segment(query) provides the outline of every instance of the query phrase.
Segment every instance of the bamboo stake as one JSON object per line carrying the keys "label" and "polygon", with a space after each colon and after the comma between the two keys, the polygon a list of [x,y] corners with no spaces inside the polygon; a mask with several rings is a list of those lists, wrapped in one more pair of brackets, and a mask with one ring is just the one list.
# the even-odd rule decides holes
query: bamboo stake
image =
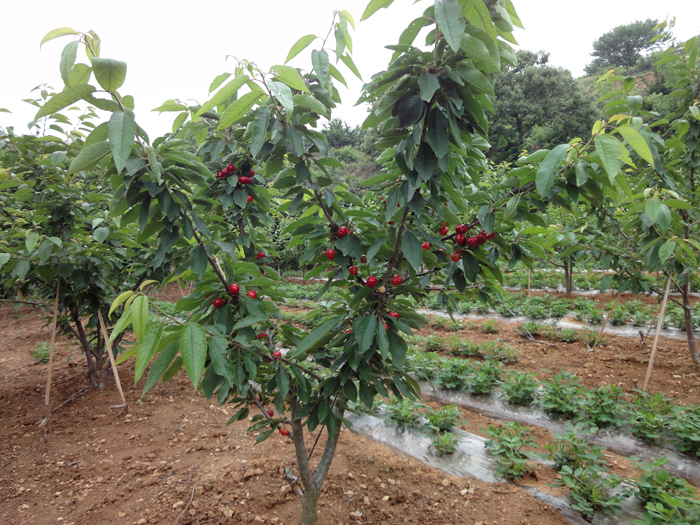
{"label": "bamboo stake", "polygon": [[49,420],[51,412],[50,407],[50,396],[52,377],[53,356],[56,336],[58,309],[60,286],[60,278],[57,283],[52,326],[48,367],[47,380],[45,394],[45,409],[46,413],[45,418],[44,436],[46,437],[48,430]]}
{"label": "bamboo stake", "polygon": [[658,345],[658,342],[665,312],[667,301],[669,295],[671,280],[671,274],[669,273],[663,300],[659,314],[656,331],[646,376],[642,391],[646,391],[651,375]]}
{"label": "bamboo stake", "polygon": [[613,304],[603,324],[593,345],[590,350],[594,350],[600,339],[609,320],[615,308],[616,307],[621,296],[621,292],[619,292],[616,299]]}
{"label": "bamboo stake", "polygon": [[650,332],[654,325],[654,321],[656,321],[661,310],[660,306],[656,313],[651,320],[645,337],[649,337]]}
{"label": "bamboo stake", "polygon": [[122,401],[122,405],[118,405],[111,408],[118,408],[127,407],[120,380],[113,353],[111,347],[109,343],[109,337],[100,311],[98,308],[98,316],[102,333],[103,338],[104,338],[111,364],[117,388],[120,394]]}

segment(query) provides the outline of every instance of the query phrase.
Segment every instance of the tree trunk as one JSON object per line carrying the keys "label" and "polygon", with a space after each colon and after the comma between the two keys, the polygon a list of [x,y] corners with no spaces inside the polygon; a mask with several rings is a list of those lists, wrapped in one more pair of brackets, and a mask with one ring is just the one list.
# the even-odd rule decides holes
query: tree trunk
{"label": "tree trunk", "polygon": [[684,317],[686,328],[688,346],[691,357],[699,366],[700,364],[700,357],[697,350],[694,334],[694,321],[690,301],[690,274],[686,272],[685,278],[685,282],[682,287],[682,299],[683,303]]}
{"label": "tree trunk", "polygon": [[564,259],[564,269],[565,281],[566,297],[570,299],[572,292],[572,284],[573,262],[570,258]]}
{"label": "tree trunk", "polygon": [[315,471],[312,476],[310,469],[307,452],[304,440],[303,421],[294,417],[298,400],[294,399],[289,403],[292,413],[292,426],[293,432],[292,439],[294,444],[299,474],[304,490],[302,501],[302,510],[299,525],[315,525],[317,521],[317,506],[322,486],[334,456],[342,423],[341,416],[335,407],[331,410],[336,422],[336,431],[334,435],[328,434],[327,439],[322,456]]}
{"label": "tree trunk", "polygon": [[98,357],[100,356],[95,356],[90,345],[78,312],[76,307],[71,307],[71,316],[75,325],[79,340],[86,356],[88,367],[88,378],[92,386],[100,388],[102,387],[101,373],[103,365],[103,360]]}

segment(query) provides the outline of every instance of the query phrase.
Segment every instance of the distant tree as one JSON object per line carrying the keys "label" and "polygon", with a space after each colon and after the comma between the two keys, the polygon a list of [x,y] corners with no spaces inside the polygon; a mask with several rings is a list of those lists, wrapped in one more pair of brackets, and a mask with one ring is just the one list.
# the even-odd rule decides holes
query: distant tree
{"label": "distant tree", "polygon": [[664,28],[657,28],[658,20],[647,19],[646,21],[637,21],[631,24],[618,26],[594,41],[593,46],[594,50],[591,56],[595,57],[593,61],[585,67],[586,73],[590,75],[599,73],[607,69],[620,66],[634,66],[642,56],[643,52],[651,51],[659,48],[670,39],[670,35],[664,33]]}
{"label": "distant tree", "polygon": [[496,162],[515,161],[523,149],[534,150],[545,148],[567,141],[574,137],[588,135],[592,125],[600,113],[593,97],[575,81],[568,70],[547,65],[550,54],[545,52],[517,51],[518,65],[507,69],[496,76],[495,89],[496,98],[495,111],[490,120],[489,129],[489,140],[492,146],[488,156]]}
{"label": "distant tree", "polygon": [[362,139],[362,130],[358,127],[352,127],[339,118],[335,118],[330,121],[328,125],[324,127],[323,132],[327,139],[330,147],[338,149],[346,146],[357,147]]}

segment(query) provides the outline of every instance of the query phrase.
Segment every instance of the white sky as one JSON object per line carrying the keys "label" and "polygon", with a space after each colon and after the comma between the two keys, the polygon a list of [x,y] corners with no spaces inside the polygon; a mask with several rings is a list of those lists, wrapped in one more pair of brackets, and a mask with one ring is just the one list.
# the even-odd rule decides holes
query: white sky
{"label": "white sky", "polygon": [[[263,68],[283,63],[292,44],[305,34],[327,35],[334,9],[347,9],[355,19],[357,30],[353,33],[354,59],[365,80],[385,68],[391,53],[383,46],[396,43],[402,30],[430,4],[426,1],[395,0],[393,5],[360,24],[359,20],[369,0],[200,0],[185,3],[148,0],[123,0],[113,3],[79,0],[27,0],[6,2],[0,26],[4,49],[0,56],[0,108],[8,108],[13,114],[0,113],[0,126],[14,125],[17,132],[24,132],[36,109],[21,100],[39,95],[29,93],[38,84],[47,83],[59,92],[63,86],[59,73],[60,53],[71,37],[64,37],[48,42],[39,51],[39,43],[45,34],[55,28],[66,26],[82,32],[93,29],[102,39],[101,57],[125,61],[128,65],[126,82],[119,92],[135,96],[137,121],[153,138],[170,130],[175,113],[159,114],[149,111],[168,99],[207,101],[208,86],[216,75],[233,70],[234,61],[225,59],[227,54],[253,61]],[[700,0],[588,0],[582,3],[563,0],[513,0],[527,30],[517,30],[516,37],[523,49],[550,51],[550,64],[570,69],[575,77],[581,76],[586,63],[591,61],[592,41],[616,26],[650,18],[676,18],[675,35],[683,41],[700,31]],[[349,91],[341,86],[342,106],[332,114],[356,126],[366,117],[366,109],[353,106],[359,94],[362,83],[340,63],[339,68],[351,86]],[[310,47],[290,62],[292,66],[310,69]],[[78,57],[86,61],[81,50]]]}

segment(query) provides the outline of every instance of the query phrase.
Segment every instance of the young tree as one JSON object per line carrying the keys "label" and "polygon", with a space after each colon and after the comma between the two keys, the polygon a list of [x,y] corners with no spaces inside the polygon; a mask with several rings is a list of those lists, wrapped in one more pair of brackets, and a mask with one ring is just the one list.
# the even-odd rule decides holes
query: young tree
{"label": "young tree", "polygon": [[595,57],[593,61],[585,67],[586,73],[590,75],[599,74],[608,69],[620,66],[634,66],[643,54],[642,53],[658,49],[671,39],[670,35],[664,32],[664,27],[660,27],[659,20],[648,19],[644,21],[637,21],[630,24],[618,26],[603,35],[594,41],[591,56]]}

